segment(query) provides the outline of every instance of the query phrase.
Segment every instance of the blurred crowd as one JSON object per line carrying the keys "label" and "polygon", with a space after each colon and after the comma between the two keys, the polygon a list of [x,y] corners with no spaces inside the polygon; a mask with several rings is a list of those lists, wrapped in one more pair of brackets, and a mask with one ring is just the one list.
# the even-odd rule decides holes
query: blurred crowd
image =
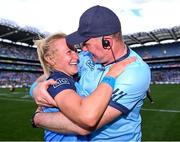
{"label": "blurred crowd", "polygon": [[8,69],[21,71],[25,70],[23,71],[42,71],[42,68],[40,66],[34,65],[26,65],[20,64],[22,65],[18,64],[11,64],[7,63],[9,64],[5,63],[1,63],[0,61],[0,69]]}
{"label": "blurred crowd", "polygon": [[37,77],[41,75],[40,73],[34,73],[26,72],[22,72],[6,71],[1,71],[0,74],[0,86],[8,87],[10,86],[14,86],[19,87],[28,86],[28,87],[35,81]]}
{"label": "blurred crowd", "polygon": [[[0,57],[4,58],[5,57],[11,58],[14,59],[10,62],[6,62],[6,63],[1,60],[0,61],[0,86],[16,86],[20,87],[24,84],[26,84],[26,86],[30,86],[35,80],[42,72],[42,69],[40,65],[36,62],[36,65],[33,61],[38,61],[37,53],[36,52],[36,48],[26,46],[18,45],[12,43],[0,42]],[[180,83],[180,62],[174,62],[170,61],[172,62],[152,63],[148,63],[152,71],[152,82],[161,83]],[[171,43],[167,44],[160,45],[162,44],[147,46],[146,47],[132,48],[144,59],[158,58],[165,57],[180,56],[180,43]],[[26,60],[26,63],[20,64],[15,60],[22,59]]]}
{"label": "blurred crowd", "polygon": [[133,48],[134,52],[135,51],[144,59],[160,58],[165,57],[176,57],[174,56],[179,57],[180,55],[180,43],[168,43],[164,44],[160,44],[148,46],[141,47],[137,48]]}
{"label": "blurred crowd", "polygon": [[10,43],[0,42],[0,56],[14,58],[22,59],[33,60],[38,60],[37,53],[36,54],[36,49],[31,47],[26,46],[28,47],[23,46]]}
{"label": "blurred crowd", "polygon": [[175,84],[180,84],[180,70],[178,69],[162,69],[160,70],[153,70],[152,73],[152,82],[164,84],[162,83],[170,84],[168,83]]}

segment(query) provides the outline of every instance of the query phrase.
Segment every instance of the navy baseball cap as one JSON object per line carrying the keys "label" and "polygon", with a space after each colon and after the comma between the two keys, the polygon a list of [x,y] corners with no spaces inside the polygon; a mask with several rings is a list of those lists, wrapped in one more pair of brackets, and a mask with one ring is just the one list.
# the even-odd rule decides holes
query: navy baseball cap
{"label": "navy baseball cap", "polygon": [[117,15],[111,10],[105,7],[97,5],[98,6],[94,6],[86,10],[81,16],[79,22],[79,27],[77,31],[73,33],[66,36],[66,38],[67,44],[72,45],[79,44],[88,40],[91,38],[93,38],[101,36],[109,35],[114,33],[121,32],[121,26],[120,21]]}

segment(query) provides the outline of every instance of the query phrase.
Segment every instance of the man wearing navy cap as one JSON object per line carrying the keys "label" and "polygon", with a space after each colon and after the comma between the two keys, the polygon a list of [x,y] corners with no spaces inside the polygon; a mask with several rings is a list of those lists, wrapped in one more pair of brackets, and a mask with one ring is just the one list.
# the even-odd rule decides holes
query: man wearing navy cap
{"label": "man wearing navy cap", "polygon": [[[119,19],[115,13],[109,9],[105,7],[99,6],[94,6],[85,11],[80,18],[79,27],[77,31],[67,36],[66,39],[67,44],[73,46],[77,44],[82,45],[82,50],[83,50],[80,54],[79,73],[81,77],[79,81],[80,84],[85,91],[90,94],[96,87],[113,63],[121,61],[129,57],[136,56],[136,61],[129,65],[116,81],[115,88],[110,102],[99,123],[94,126],[92,126],[91,130],[86,130],[90,133],[88,136],[89,140],[96,141],[141,141],[142,134],[141,133],[141,121],[140,110],[143,104],[143,101],[146,96],[146,91],[148,90],[150,83],[150,70],[147,64],[142,60],[140,56],[126,46],[122,38],[121,27]],[[62,114],[50,114],[38,113],[35,117],[35,121],[38,126],[49,127],[54,130],[67,133],[70,132],[74,132],[78,134],[88,134],[83,132],[83,130],[77,128],[75,124],[70,123],[68,119],[61,118]],[[40,87],[36,87],[33,95],[37,103],[42,105],[50,105],[54,102],[50,98],[38,93],[41,88]],[[39,97],[43,96],[43,99],[36,100],[37,96]]]}

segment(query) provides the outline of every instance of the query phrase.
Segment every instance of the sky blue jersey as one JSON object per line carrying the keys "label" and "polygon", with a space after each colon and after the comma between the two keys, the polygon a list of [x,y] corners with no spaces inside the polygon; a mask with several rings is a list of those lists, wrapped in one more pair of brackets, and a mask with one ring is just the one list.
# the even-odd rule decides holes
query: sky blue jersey
{"label": "sky blue jersey", "polygon": [[[109,106],[110,106],[122,112],[122,115],[112,122],[106,125],[89,135],[89,139],[93,141],[141,141],[141,121],[140,110],[143,104],[144,99],[146,96],[146,92],[149,88],[151,76],[149,66],[142,60],[140,56],[135,53],[135,52],[128,48],[128,53],[116,61],[120,61],[128,57],[136,56],[136,61],[127,66],[125,70],[116,80],[116,82],[112,97]],[[102,64],[95,64],[91,59],[91,54],[88,52],[83,52],[80,54],[79,73],[81,77],[79,83],[84,90],[89,94],[94,91],[97,86],[101,81],[103,77],[107,72],[112,64],[105,66],[100,65]]]}

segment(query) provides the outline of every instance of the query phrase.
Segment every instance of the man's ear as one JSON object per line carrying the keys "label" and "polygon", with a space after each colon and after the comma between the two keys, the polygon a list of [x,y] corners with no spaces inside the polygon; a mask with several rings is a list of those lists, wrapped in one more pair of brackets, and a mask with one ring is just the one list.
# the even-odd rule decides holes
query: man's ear
{"label": "man's ear", "polygon": [[106,49],[110,49],[113,45],[113,42],[112,37],[108,36],[104,36],[102,40],[103,47]]}
{"label": "man's ear", "polygon": [[107,38],[109,42],[111,48],[113,46],[113,42],[112,38]]}

